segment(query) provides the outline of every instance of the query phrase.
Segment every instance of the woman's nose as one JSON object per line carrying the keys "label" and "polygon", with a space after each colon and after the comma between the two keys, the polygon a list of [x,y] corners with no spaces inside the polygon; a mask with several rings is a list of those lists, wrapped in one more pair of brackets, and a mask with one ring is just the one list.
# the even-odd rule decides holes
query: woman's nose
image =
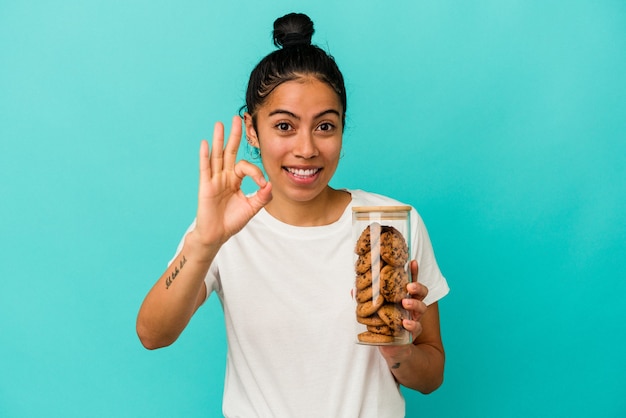
{"label": "woman's nose", "polygon": [[301,158],[309,159],[314,157],[318,155],[318,150],[316,145],[314,136],[310,132],[305,132],[297,137],[294,149],[294,155]]}

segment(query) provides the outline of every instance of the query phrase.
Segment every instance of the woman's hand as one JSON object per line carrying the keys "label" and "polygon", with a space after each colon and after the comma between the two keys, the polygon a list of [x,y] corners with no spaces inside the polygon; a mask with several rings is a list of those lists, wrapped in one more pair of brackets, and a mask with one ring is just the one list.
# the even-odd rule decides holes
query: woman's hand
{"label": "woman's hand", "polygon": [[[428,288],[417,281],[418,271],[417,260],[412,260],[410,264],[410,268],[412,280],[407,286],[407,291],[411,297],[402,300],[402,304],[409,314],[409,318],[403,319],[403,325],[405,329],[412,333],[412,337],[414,344],[423,331],[422,323],[420,321],[427,309],[426,305],[423,301],[428,293]],[[396,346],[379,346],[380,351],[392,369],[395,365],[403,362],[411,355],[412,351],[411,344]]]}
{"label": "woman's hand", "polygon": [[405,309],[409,312],[410,319],[403,319],[403,326],[412,333],[413,340],[416,340],[422,331],[422,326],[420,321],[427,309],[426,305],[423,301],[426,297],[428,293],[428,288],[417,281],[418,273],[418,266],[416,260],[412,260],[410,264],[410,269],[412,280],[407,286],[407,290],[411,297],[403,299],[402,304]]}
{"label": "woman's hand", "polygon": [[414,259],[410,264],[410,270],[413,281],[407,285],[407,290],[411,297],[402,300],[404,308],[410,313],[410,318],[403,320],[403,326],[412,333],[414,343],[397,346],[380,346],[379,349],[396,381],[402,385],[419,391],[423,393],[430,393],[441,385],[443,378],[445,355],[440,333],[438,302],[433,303],[427,308],[423,301],[428,293],[428,289],[417,281],[417,274],[418,268],[417,263]]}
{"label": "woman's hand", "polygon": [[[271,184],[267,182],[261,170],[256,166],[244,160],[236,162],[237,153],[242,135],[242,122],[240,117],[235,116],[232,121],[232,126],[228,141],[224,147],[224,127],[222,123],[217,122],[214,129],[212,146],[210,150],[206,140],[201,141],[199,166],[200,172],[197,215],[195,227],[189,237],[194,244],[204,248],[219,247],[233,235],[242,229],[251,218],[265,205],[271,200]],[[242,181],[248,175],[260,187],[254,195],[247,197],[241,190]]]}

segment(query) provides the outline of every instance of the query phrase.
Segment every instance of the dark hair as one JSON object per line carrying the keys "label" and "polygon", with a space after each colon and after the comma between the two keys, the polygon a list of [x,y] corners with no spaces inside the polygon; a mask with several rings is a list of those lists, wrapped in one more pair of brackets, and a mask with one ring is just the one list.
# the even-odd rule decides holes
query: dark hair
{"label": "dark hair", "polygon": [[256,112],[274,89],[284,82],[294,80],[307,75],[311,75],[328,84],[338,95],[343,108],[342,120],[345,125],[345,116],[347,105],[346,94],[343,76],[338,67],[333,57],[317,46],[310,43],[314,32],[313,22],[306,14],[291,13],[277,19],[274,23],[273,42],[279,49],[269,54],[261,60],[251,73],[246,94],[246,105],[241,108],[251,114],[254,127],[256,128]]}

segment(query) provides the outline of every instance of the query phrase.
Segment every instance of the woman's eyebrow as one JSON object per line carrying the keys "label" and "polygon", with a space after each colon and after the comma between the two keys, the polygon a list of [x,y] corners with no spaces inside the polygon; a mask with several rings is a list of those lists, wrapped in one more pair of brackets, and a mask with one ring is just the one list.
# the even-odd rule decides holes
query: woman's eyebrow
{"label": "woman's eyebrow", "polygon": [[[288,116],[292,117],[300,121],[300,117],[292,112],[287,110],[281,109],[277,109],[272,111],[271,111],[268,116],[272,116],[278,114],[284,114]],[[339,117],[341,117],[340,112],[335,109],[327,109],[315,115],[314,114],[314,119],[320,118],[321,117],[327,114],[334,114]]]}
{"label": "woman's eyebrow", "polygon": [[272,111],[271,111],[268,116],[272,116],[278,114],[284,114],[299,120],[301,118],[292,112],[285,110],[281,109],[277,109]]}
{"label": "woman's eyebrow", "polygon": [[316,117],[313,118],[317,119],[327,114],[333,114],[337,116],[337,117],[341,117],[340,112],[335,109],[328,109],[326,110],[321,112],[314,116]]}

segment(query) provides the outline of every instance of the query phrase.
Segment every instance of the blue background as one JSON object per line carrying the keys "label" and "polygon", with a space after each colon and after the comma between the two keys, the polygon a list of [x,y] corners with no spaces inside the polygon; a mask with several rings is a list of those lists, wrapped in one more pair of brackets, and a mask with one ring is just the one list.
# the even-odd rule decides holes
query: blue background
{"label": "blue background", "polygon": [[215,416],[220,414],[226,343],[219,303],[214,297],[200,310],[175,346],[153,352],[143,350],[134,332],[135,315],[145,294],[164,269],[195,212],[197,180],[197,150],[200,139],[210,137],[215,120],[229,121],[242,104],[249,71],[271,49],[270,30],[274,18],[293,10],[309,13],[317,26],[315,41],[334,54],[346,78],[349,101],[344,156],[332,185],[384,193],[416,206],[426,221],[441,266],[453,290],[441,303],[442,329],[448,356],[444,386],[429,397],[405,390],[409,416],[472,417],[581,416],[626,417],[626,276],[625,272],[626,236],[626,5],[625,1],[433,1],[366,2],[321,0],[307,3],[236,1],[0,1],[0,417],[92,417]]}

